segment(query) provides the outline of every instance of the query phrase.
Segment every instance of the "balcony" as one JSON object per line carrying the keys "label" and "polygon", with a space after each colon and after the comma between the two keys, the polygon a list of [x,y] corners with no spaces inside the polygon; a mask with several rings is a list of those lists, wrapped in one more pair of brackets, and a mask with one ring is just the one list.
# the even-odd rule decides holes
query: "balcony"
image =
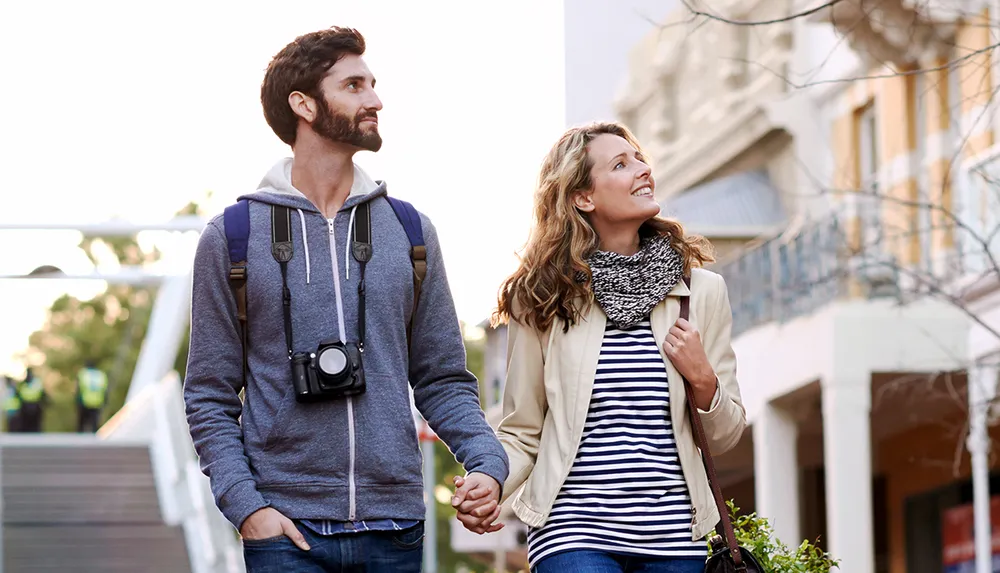
{"label": "balcony", "polygon": [[[901,304],[928,296],[942,298],[959,305],[1000,288],[1000,145],[966,161],[956,172],[954,202],[946,207],[926,201],[913,203],[859,192],[853,199],[853,212],[835,214],[754,244],[712,268],[727,280],[733,312],[733,337],[766,323],[783,323],[811,313],[837,299],[851,295],[870,298],[894,298]],[[919,219],[900,226],[899,219],[887,215],[900,208],[913,209]],[[919,244],[919,254],[912,253],[913,244]],[[850,228],[845,222],[856,221]]]}
{"label": "balcony", "polygon": [[[809,15],[811,22],[826,22],[834,26],[856,52],[869,55],[873,61],[882,63],[891,62],[900,65],[909,65],[919,60],[922,56],[941,57],[949,53],[953,46],[952,38],[961,19],[982,10],[981,3],[968,0],[882,0],[877,2],[872,0],[847,0],[833,3],[828,7]],[[808,1],[796,0],[795,5],[798,12],[807,9]]]}
{"label": "balcony", "polygon": [[733,313],[733,337],[762,324],[773,322],[782,323],[814,311],[847,293],[844,269],[848,267],[846,235],[837,216],[828,218],[767,240],[742,252],[738,257],[715,266],[713,270],[721,274],[727,282]]}

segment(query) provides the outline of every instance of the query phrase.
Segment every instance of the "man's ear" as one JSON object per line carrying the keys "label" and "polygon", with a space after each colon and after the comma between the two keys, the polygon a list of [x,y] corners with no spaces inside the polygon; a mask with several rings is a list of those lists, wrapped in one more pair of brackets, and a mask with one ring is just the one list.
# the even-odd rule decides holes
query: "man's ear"
{"label": "man's ear", "polygon": [[313,122],[317,115],[317,108],[318,104],[314,98],[306,95],[299,91],[292,91],[288,97],[288,102],[293,112],[294,113],[309,123]]}

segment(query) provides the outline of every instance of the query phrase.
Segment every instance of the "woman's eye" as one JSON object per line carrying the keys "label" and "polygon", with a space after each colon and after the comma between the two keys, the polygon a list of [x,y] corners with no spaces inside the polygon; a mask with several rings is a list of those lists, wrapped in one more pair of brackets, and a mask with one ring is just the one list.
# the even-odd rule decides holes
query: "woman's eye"
{"label": "woman's eye", "polygon": [[622,162],[618,162],[615,166],[615,169],[622,168],[626,165]]}

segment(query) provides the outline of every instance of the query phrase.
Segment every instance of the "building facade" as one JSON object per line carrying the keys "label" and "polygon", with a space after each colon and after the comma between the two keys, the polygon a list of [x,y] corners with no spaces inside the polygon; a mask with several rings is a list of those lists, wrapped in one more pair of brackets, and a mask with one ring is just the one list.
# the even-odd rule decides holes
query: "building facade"
{"label": "building facade", "polygon": [[968,557],[971,505],[978,487],[980,503],[993,474],[986,454],[996,383],[996,352],[1000,349],[999,268],[1000,200],[995,163],[997,64],[991,57],[999,10],[994,2],[843,1],[814,12],[809,2],[727,1],[692,5],[716,17],[695,17],[688,7],[679,9],[632,50],[629,80],[618,101],[618,111],[652,156],[663,210],[714,242],[720,256],[713,268],[727,279],[734,313],[734,337],[740,380],[751,428],[738,448],[720,459],[727,496],[771,519],[780,538],[790,545],[816,536],[841,562],[841,571],[940,572]]}

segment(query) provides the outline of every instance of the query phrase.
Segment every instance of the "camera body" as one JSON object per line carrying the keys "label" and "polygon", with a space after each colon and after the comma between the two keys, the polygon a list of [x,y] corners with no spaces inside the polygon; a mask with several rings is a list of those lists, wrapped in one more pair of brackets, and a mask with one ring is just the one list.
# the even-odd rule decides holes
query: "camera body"
{"label": "camera body", "polygon": [[291,356],[292,377],[296,400],[301,403],[311,403],[337,399],[362,394],[367,390],[363,368],[361,347],[356,343],[350,342],[345,343],[338,340],[321,342],[314,353],[298,352]]}

